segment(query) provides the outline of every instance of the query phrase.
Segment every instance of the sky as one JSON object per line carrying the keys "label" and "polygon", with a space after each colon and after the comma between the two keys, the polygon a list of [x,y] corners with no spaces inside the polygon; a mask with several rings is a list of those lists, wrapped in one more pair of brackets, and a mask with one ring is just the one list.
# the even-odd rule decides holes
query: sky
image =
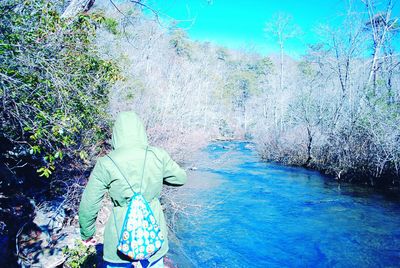
{"label": "sky", "polygon": [[[315,43],[320,39],[316,29],[322,24],[339,28],[350,3],[354,6],[360,0],[281,0],[277,1],[259,0],[236,1],[230,0],[148,0],[148,5],[159,11],[161,17],[179,21],[178,26],[184,28],[191,39],[202,41],[209,41],[229,48],[253,50],[265,55],[278,52],[278,46],[271,36],[264,31],[266,23],[272,19],[274,14],[281,12],[292,16],[292,22],[300,28],[301,34],[287,41],[285,47],[286,54],[297,57],[305,53],[307,49],[307,44]],[[396,8],[398,15],[400,7],[398,4]]]}

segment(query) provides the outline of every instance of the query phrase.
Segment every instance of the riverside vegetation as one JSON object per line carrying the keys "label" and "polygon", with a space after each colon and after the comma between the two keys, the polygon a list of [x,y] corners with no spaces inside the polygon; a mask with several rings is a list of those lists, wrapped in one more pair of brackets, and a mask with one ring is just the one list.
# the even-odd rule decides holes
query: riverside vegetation
{"label": "riverside vegetation", "polygon": [[[287,15],[279,14],[266,24],[265,33],[281,47],[279,55],[263,56],[251,50],[232,50],[209,43],[191,41],[182,29],[149,14],[145,5],[133,4],[119,4],[117,9],[108,1],[97,1],[92,9],[71,18],[62,18],[61,14],[65,7],[62,2],[41,0],[21,1],[6,0],[0,3],[0,53],[1,133],[0,231],[8,240],[9,250],[14,249],[13,238],[23,224],[32,217],[39,204],[46,204],[46,200],[59,198],[68,210],[68,224],[72,224],[83,187],[96,158],[109,150],[110,120],[120,110],[135,109],[144,120],[152,143],[165,148],[181,163],[189,163],[190,154],[214,138],[229,138],[252,139],[262,159],[321,170],[340,180],[391,188],[398,191],[400,155],[400,63],[395,44],[400,30],[398,19],[392,15],[393,3],[387,0],[383,9],[379,9],[372,0],[360,1],[357,10],[348,9],[342,26],[336,29],[320,26],[320,41],[309,46],[308,52],[299,59],[294,59],[285,54],[285,42],[297,34],[296,26]],[[167,191],[163,199],[179,210],[172,193]],[[34,200],[34,206],[29,201],[17,206],[9,200]]]}

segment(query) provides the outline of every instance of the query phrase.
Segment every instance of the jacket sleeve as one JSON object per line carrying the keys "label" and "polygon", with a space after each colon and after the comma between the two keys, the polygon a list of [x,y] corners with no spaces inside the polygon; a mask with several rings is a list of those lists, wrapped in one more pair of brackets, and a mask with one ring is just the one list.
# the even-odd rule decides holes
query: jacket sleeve
{"label": "jacket sleeve", "polygon": [[100,208],[104,194],[108,186],[104,183],[107,173],[105,169],[102,165],[98,160],[89,178],[89,180],[83,193],[79,208],[79,219],[81,238],[85,240],[91,237],[95,234],[95,224],[98,212]]}
{"label": "jacket sleeve", "polygon": [[164,183],[169,185],[176,186],[180,186],[186,183],[187,177],[185,170],[184,170],[165,152],[166,157],[164,159],[164,176],[163,174]]}

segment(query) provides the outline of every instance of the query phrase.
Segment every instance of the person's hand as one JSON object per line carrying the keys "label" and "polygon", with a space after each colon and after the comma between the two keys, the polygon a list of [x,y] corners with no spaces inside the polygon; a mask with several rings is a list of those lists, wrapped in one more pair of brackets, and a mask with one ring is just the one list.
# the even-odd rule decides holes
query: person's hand
{"label": "person's hand", "polygon": [[85,246],[92,246],[96,245],[97,242],[95,238],[93,237],[91,237],[86,240],[84,240],[82,241]]}

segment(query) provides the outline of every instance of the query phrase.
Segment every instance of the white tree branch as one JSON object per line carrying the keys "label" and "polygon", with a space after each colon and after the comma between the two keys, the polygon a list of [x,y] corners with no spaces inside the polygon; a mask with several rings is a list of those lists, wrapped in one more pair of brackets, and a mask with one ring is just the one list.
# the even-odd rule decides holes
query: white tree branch
{"label": "white tree branch", "polygon": [[64,18],[71,18],[77,15],[78,13],[87,11],[91,8],[95,1],[96,0],[72,0],[64,12],[61,17]]}

